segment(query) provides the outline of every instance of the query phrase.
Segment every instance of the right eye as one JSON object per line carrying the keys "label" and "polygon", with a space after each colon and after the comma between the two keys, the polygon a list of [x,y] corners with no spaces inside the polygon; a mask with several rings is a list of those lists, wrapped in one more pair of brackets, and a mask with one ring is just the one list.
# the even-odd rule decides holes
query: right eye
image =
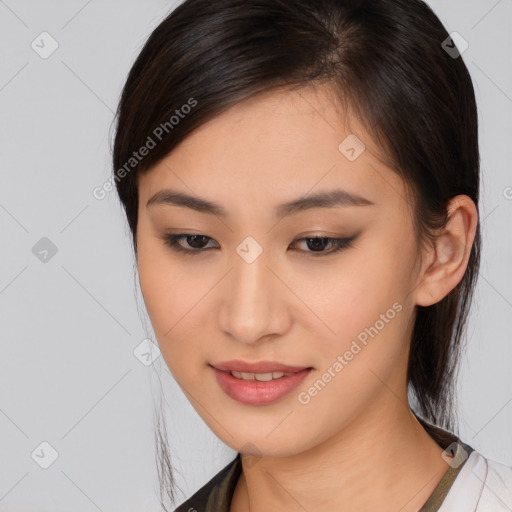
{"label": "right eye", "polygon": [[[184,253],[187,255],[198,254],[205,251],[205,242],[212,239],[209,237],[204,235],[185,233],[172,235],[167,234],[163,236],[164,243],[174,251]],[[189,248],[185,247],[180,243],[185,240]]]}

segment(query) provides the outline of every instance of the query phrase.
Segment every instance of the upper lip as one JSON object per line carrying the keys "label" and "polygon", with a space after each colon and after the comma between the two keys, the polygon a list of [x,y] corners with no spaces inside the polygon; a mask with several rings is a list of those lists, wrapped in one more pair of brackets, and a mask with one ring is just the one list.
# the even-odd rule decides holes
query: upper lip
{"label": "upper lip", "polygon": [[240,360],[231,360],[213,364],[211,365],[222,371],[235,371],[249,373],[267,373],[274,372],[295,373],[311,367],[305,366],[293,366],[271,361],[263,361],[252,363]]}

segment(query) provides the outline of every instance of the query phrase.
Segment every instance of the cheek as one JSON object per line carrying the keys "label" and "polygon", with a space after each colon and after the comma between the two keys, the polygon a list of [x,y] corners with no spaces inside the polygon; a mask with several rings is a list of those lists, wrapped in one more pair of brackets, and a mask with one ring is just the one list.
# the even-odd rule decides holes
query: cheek
{"label": "cheek", "polygon": [[140,286],[148,314],[162,354],[171,371],[181,358],[185,358],[188,351],[181,350],[184,344],[193,351],[194,338],[186,334],[187,316],[201,297],[201,290],[194,287],[187,275],[179,271],[178,265],[171,265],[165,254],[165,250],[155,244],[147,244],[142,241],[138,247],[138,269]]}
{"label": "cheek", "polygon": [[316,274],[314,291],[310,291],[308,304],[322,321],[327,358],[334,362],[337,356],[348,351],[347,356],[369,364],[373,361],[384,364],[396,359],[401,351],[407,326],[410,297],[412,249],[407,243],[394,245],[384,240],[375,240],[375,247],[368,244],[353,257],[347,258],[337,269],[331,270],[324,276],[320,273]]}
{"label": "cheek", "polygon": [[[315,310],[325,325],[317,324],[316,333],[324,332],[318,340],[319,363],[317,376],[301,389],[302,393],[299,401],[310,416],[315,418],[315,425],[322,425],[321,429],[338,429],[340,424],[348,421],[361,411],[383,388],[383,382],[389,383],[403,370],[404,342],[410,311],[404,303],[399,282],[401,278],[386,259],[391,256],[380,253],[378,258],[372,258],[350,267],[351,272],[340,271],[338,279],[322,279],[323,293],[310,294],[311,303],[319,307]],[[337,419],[332,416],[332,404],[340,404],[344,411]]]}
{"label": "cheek", "polygon": [[[143,246],[139,248],[138,268],[140,285],[146,307],[156,334],[159,339],[162,336],[172,327],[177,305],[177,297],[175,291],[179,285],[174,280],[180,276],[173,275],[171,270],[162,265],[160,259],[156,256],[154,251],[146,251]],[[175,284],[169,287],[169,283]]]}
{"label": "cheek", "polygon": [[198,300],[195,293],[189,298],[186,293],[186,284],[180,280],[180,276],[171,271],[160,268],[156,265],[149,267],[140,264],[139,269],[140,281],[146,307],[163,360],[171,373],[184,389],[192,388],[195,383],[200,381],[198,359],[203,352],[200,345],[200,337],[189,331],[187,321],[194,302]]}

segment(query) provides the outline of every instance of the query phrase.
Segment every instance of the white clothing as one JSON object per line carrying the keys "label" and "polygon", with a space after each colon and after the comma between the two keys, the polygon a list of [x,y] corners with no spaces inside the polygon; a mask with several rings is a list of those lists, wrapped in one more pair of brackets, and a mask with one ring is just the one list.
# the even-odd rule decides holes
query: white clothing
{"label": "white clothing", "polygon": [[475,450],[471,452],[453,483],[438,512],[512,512],[512,467],[487,458]]}

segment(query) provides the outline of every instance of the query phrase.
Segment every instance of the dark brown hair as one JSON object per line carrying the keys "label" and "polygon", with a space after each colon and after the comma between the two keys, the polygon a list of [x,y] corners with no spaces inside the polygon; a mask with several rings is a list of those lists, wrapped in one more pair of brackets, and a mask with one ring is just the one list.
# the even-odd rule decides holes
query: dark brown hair
{"label": "dark brown hair", "polygon": [[[464,194],[470,197],[478,208],[479,188],[479,159],[477,110],[472,82],[462,57],[447,53],[441,44],[450,37],[439,19],[422,0],[186,0],[165,18],[150,35],[129,73],[118,105],[113,157],[114,180],[130,227],[135,254],[138,204],[137,176],[153,167],[194,130],[236,103],[262,92],[284,87],[295,88],[326,83],[348,109],[354,112],[393,168],[405,181],[414,199],[412,204],[416,238],[427,243],[447,220],[447,202],[455,195]],[[418,417],[455,432],[455,381],[468,316],[479,268],[481,239],[479,223],[466,271],[461,281],[443,300],[429,307],[417,307],[407,377]],[[165,441],[162,445],[162,467],[169,479],[168,494],[173,497],[171,468]],[[155,144],[146,155],[134,162],[132,153],[150,142],[149,137]],[[439,444],[446,446],[448,440],[422,422]]]}

